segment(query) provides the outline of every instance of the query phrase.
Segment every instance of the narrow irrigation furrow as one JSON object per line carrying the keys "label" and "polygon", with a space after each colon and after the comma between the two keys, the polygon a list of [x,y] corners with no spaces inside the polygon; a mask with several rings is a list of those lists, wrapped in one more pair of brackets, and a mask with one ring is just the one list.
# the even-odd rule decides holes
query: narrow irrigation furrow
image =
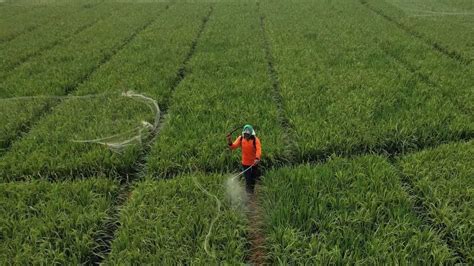
{"label": "narrow irrigation furrow", "polygon": [[402,181],[413,198],[417,203],[416,212],[425,222],[434,231],[441,237],[454,253],[455,257],[454,263],[471,265],[474,261],[472,244],[474,240],[472,221],[474,217],[472,206],[474,200],[472,196],[473,182],[472,184],[473,169],[474,141],[462,143],[453,143],[402,157],[397,158],[391,162],[397,170]]}
{"label": "narrow irrigation furrow", "polygon": [[176,88],[186,76],[186,67],[190,59],[193,57],[196,47],[213,11],[212,5],[203,19],[197,34],[193,40],[190,48],[177,72],[169,94],[164,100],[160,107],[161,112],[159,125],[149,136],[145,142],[141,153],[135,162],[134,167],[132,167],[126,172],[122,172],[121,175],[122,186],[120,195],[117,198],[108,219],[104,225],[103,234],[96,237],[96,248],[92,251],[91,260],[95,265],[101,264],[111,251],[111,247],[112,243],[115,238],[116,232],[120,226],[119,217],[120,219],[120,211],[130,197],[132,192],[133,185],[133,181],[139,179],[145,172],[148,154],[150,153],[151,145],[156,139],[159,132],[165,123],[166,116],[165,116],[167,108],[173,96],[173,93]]}
{"label": "narrow irrigation furrow", "polygon": [[0,153],[0,159],[4,153],[8,152],[15,141],[21,140],[40,119],[44,116],[48,115],[51,111],[54,104],[53,102],[46,102],[44,105],[40,106],[38,110],[35,110],[29,120],[21,124],[21,127],[16,131],[18,132],[15,138],[8,138],[5,136],[3,136],[4,139],[0,142],[1,146]]}
{"label": "narrow irrigation furrow", "polygon": [[[423,200],[416,191],[415,186],[410,178],[403,174],[403,172],[397,164],[394,158],[390,158],[389,161],[392,166],[396,169],[397,173],[400,177],[401,186],[410,198],[413,203],[413,212],[426,227],[432,228],[436,231],[440,231],[440,225],[435,224],[429,217],[429,212]],[[454,243],[454,239],[438,234],[440,238],[450,249],[453,252],[457,259],[454,264],[465,264],[466,262],[464,257],[455,247]]]}
{"label": "narrow irrigation furrow", "polygon": [[260,16],[260,28],[263,41],[264,47],[268,68],[268,74],[271,81],[272,85],[273,98],[277,106],[278,114],[278,118],[280,125],[284,130],[285,152],[282,159],[283,162],[289,162],[293,161],[295,157],[296,147],[296,143],[293,136],[294,132],[294,127],[291,123],[286,114],[284,101],[283,97],[281,93],[281,88],[278,77],[278,74],[274,66],[274,59],[271,50],[271,44],[268,36],[266,30],[265,17],[261,13],[259,7],[259,2],[257,2],[257,9]]}
{"label": "narrow irrigation furrow", "polygon": [[104,222],[103,228],[99,231],[100,233],[94,236],[95,246],[90,255],[88,261],[93,265],[100,265],[108,254],[110,253],[110,246],[114,238],[115,232],[119,227],[119,218],[121,206],[123,206],[129,198],[132,189],[131,185],[127,182],[122,182],[120,185],[120,190],[113,203],[112,202],[112,207],[108,209],[107,218]]}
{"label": "narrow irrigation furrow", "polygon": [[[474,132],[469,134],[466,134],[458,138],[447,139],[440,143],[435,143],[428,145],[423,145],[410,149],[398,149],[387,151],[388,150],[370,151],[361,148],[359,151],[355,151],[350,154],[341,154],[337,156],[346,159],[350,159],[363,156],[374,155],[382,156],[388,159],[413,154],[428,149],[433,149],[446,144],[453,143],[462,143],[474,140]],[[286,167],[294,167],[302,165],[320,165],[324,164],[330,160],[331,155],[338,154],[333,152],[331,153],[326,153],[316,157],[312,156],[309,156],[305,158],[296,158],[283,164],[278,162],[274,164],[267,162],[266,167],[262,174],[263,175],[267,172]],[[209,175],[220,172],[213,169],[201,169],[200,172]],[[180,173],[171,173],[165,177],[168,178],[174,178],[180,176]]]}
{"label": "narrow irrigation furrow", "polygon": [[75,36],[83,32],[92,27],[99,22],[102,18],[101,17],[94,20],[90,21],[83,25],[78,28],[68,36],[66,38],[58,39],[47,45],[33,52],[28,54],[20,55],[16,57],[17,61],[12,63],[8,65],[4,65],[4,72],[0,74],[6,75],[30,60],[41,55],[45,52],[52,49],[61,44],[67,42]]}
{"label": "narrow irrigation furrow", "polygon": [[[184,79],[186,75],[186,68],[189,62],[195,53],[197,44],[201,37],[203,33],[214,10],[213,6],[211,6],[206,16],[203,18],[202,23],[195,38],[192,42],[191,47],[181,65],[176,74],[176,77],[171,86],[171,92],[172,94],[175,90]],[[170,93],[169,96],[165,100],[161,107],[163,114],[166,114],[170,104],[172,96]]]}
{"label": "narrow irrigation furrow", "polygon": [[[109,52],[104,55],[97,64],[92,67],[88,70],[81,76],[80,75],[77,79],[63,87],[62,90],[63,95],[69,95],[73,93],[78,87],[87,82],[92,75],[99,69],[113,58],[117,53],[125,48],[139,33],[143,31],[153,23],[157,18],[152,18],[142,25],[136,29],[128,36],[124,39]],[[36,120],[36,118],[44,117],[51,113],[52,109],[56,106],[60,104],[63,100],[58,99],[55,101],[45,101],[45,103],[37,105],[40,107],[34,114],[31,119],[22,124],[21,128],[20,128],[12,139],[6,139],[4,142],[8,144],[8,147],[4,147],[4,151],[8,151],[12,144],[22,139],[39,120]],[[168,9],[167,5],[164,10]]]}
{"label": "narrow irrigation furrow", "polygon": [[[398,56],[385,47],[381,47],[381,48],[387,56],[391,58],[398,64],[405,69],[410,72],[418,79],[423,83],[427,85],[431,88],[438,90],[442,90],[443,89],[440,81],[436,81],[431,77],[425,73],[420,69],[418,69],[405,59]],[[452,99],[455,103],[459,104],[461,110],[468,116],[472,115],[471,114],[467,107],[460,102],[463,98],[456,98]],[[465,140],[471,138],[473,132],[466,131],[461,133],[460,140]],[[445,92],[446,98],[453,98]],[[450,84],[452,88],[456,88],[456,87]],[[461,87],[456,89],[462,89]]]}
{"label": "narrow irrigation furrow", "polygon": [[421,40],[430,46],[436,51],[454,60],[466,65],[470,65],[472,59],[466,58],[461,54],[458,51],[452,50],[441,44],[425,36],[419,32],[407,26],[393,18],[389,16],[382,11],[372,6],[365,0],[358,0],[361,4],[376,14],[382,17],[386,20],[394,24],[399,28],[414,38]]}
{"label": "narrow irrigation furrow", "polygon": [[[136,30],[130,35],[119,45],[108,54],[93,68],[79,79],[76,83],[69,87],[66,87],[64,91],[68,94],[72,92],[82,84],[88,80],[94,72],[96,72],[101,66],[105,64],[113,58],[119,51],[123,49],[141,32],[142,32],[152,24],[157,18],[153,18],[155,19],[150,20]],[[166,6],[165,10],[169,8]]]}
{"label": "narrow irrigation furrow", "polygon": [[[378,155],[390,159],[397,157],[404,156],[422,151],[428,149],[432,149],[450,143],[466,142],[474,140],[474,132],[470,132],[458,138],[446,139],[444,141],[437,143],[433,143],[425,145],[420,145],[416,147],[409,149],[395,149],[389,150],[369,151],[364,149],[345,155],[341,155],[338,157],[349,159],[362,156],[371,155]],[[311,157],[304,160],[297,160],[286,166],[295,166],[299,165],[304,164],[318,165],[326,163],[331,157],[332,153],[327,153],[326,155],[318,157]],[[282,167],[278,166],[271,169],[277,169]]]}
{"label": "narrow irrigation furrow", "polygon": [[[42,19],[48,19],[50,20],[41,21],[28,26],[18,32],[11,34],[0,39],[0,43],[7,43],[21,36],[31,32],[42,27],[45,27],[51,24],[51,19],[55,17],[48,13],[52,7],[42,7],[42,11],[46,11],[48,15],[40,14],[30,14],[30,18],[34,17]],[[86,9],[93,8],[102,3],[98,2],[97,3],[78,6],[75,12],[77,12],[81,9]],[[72,14],[72,10],[66,10],[59,15],[63,16],[67,16],[68,14]],[[54,13],[58,11],[52,11],[51,14],[56,14]],[[22,21],[18,23],[26,23]],[[26,14],[20,14],[23,16]],[[33,12],[28,12],[29,14]],[[57,7],[60,8],[62,7]]]}
{"label": "narrow irrigation furrow", "polygon": [[0,43],[5,43],[13,40],[21,36],[22,35],[27,34],[27,33],[32,31],[40,27],[42,25],[38,24],[36,25],[34,25],[27,28],[25,30],[18,33],[14,35],[12,35],[1,40],[0,39]]}
{"label": "narrow irrigation furrow", "polygon": [[[167,95],[164,99],[160,106],[161,113],[160,118],[158,129],[152,133],[150,144],[155,140],[158,134],[166,123],[166,119],[169,117],[168,114],[169,107],[172,101],[173,94],[176,89],[179,85],[186,77],[186,68],[189,62],[195,53],[197,44],[201,37],[204,31],[213,12],[214,8],[213,6],[210,6],[209,11],[203,19],[197,34],[193,40],[191,44],[190,48],[176,73],[175,77],[171,84],[169,93]],[[146,152],[147,156],[150,151],[151,146],[147,145]],[[147,160],[143,160],[144,162]]]}
{"label": "narrow irrigation furrow", "polygon": [[[285,114],[284,104],[284,100],[280,92],[281,88],[278,79],[278,75],[276,70],[274,67],[274,62],[272,54],[270,41],[266,33],[265,17],[260,13],[260,3],[256,2],[258,16],[259,14],[259,25],[261,33],[261,37],[264,48],[268,71],[268,75],[271,82],[273,98],[277,107],[279,125],[284,129],[285,152],[280,160],[284,165],[294,160],[295,145],[296,144],[291,136],[293,131],[293,127]],[[265,245],[265,236],[263,232],[264,223],[262,218],[263,213],[259,203],[258,190],[257,188],[257,193],[250,197],[248,205],[249,210],[248,214],[249,222],[249,255],[247,259],[251,265],[264,265],[266,256]]]}

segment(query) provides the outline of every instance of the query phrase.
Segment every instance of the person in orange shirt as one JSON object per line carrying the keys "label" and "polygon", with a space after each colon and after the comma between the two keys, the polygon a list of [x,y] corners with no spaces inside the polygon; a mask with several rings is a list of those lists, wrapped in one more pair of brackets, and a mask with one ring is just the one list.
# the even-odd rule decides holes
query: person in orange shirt
{"label": "person in orange shirt", "polygon": [[256,135],[254,130],[252,126],[247,124],[243,128],[242,135],[237,138],[233,143],[230,134],[227,135],[227,141],[229,148],[233,150],[240,147],[242,151],[242,165],[246,182],[246,191],[251,194],[253,194],[256,182],[256,180],[259,176],[258,169],[258,165],[260,161],[261,157],[261,143],[259,139]]}

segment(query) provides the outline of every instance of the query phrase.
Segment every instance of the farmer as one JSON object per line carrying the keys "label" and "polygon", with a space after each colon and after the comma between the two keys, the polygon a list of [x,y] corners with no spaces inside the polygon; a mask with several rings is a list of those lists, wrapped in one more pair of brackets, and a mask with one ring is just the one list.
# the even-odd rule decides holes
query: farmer
{"label": "farmer", "polygon": [[233,150],[241,146],[242,152],[242,165],[246,182],[246,190],[248,194],[253,194],[256,181],[258,177],[258,165],[260,161],[261,155],[261,144],[259,139],[256,135],[254,130],[252,126],[247,124],[243,128],[242,135],[240,136],[232,143],[231,136],[229,133],[227,136],[227,141],[229,148]]}

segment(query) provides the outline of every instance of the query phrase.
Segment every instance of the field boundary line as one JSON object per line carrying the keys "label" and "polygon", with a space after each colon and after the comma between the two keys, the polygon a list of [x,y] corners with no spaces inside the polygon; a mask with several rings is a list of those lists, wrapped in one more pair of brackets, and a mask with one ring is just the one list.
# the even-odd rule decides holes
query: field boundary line
{"label": "field boundary line", "polygon": [[[97,65],[92,68],[89,72],[82,76],[76,83],[69,87],[65,86],[65,94],[69,94],[74,91],[82,84],[88,81],[91,76],[94,73],[110,60],[118,53],[122,50],[135,39],[137,35],[138,35],[145,30],[157,20],[158,15],[157,17],[149,20],[145,24],[138,28],[134,31],[119,44],[115,47],[111,49],[111,53],[106,55],[101,59]],[[170,7],[167,5],[160,13],[160,15]]]}
{"label": "field boundary line", "polygon": [[402,188],[407,194],[413,206],[412,211],[419,219],[423,225],[435,230],[435,233],[446,246],[453,252],[456,257],[454,264],[466,264],[466,258],[461,254],[457,248],[455,248],[454,241],[445,235],[441,235],[439,232],[447,226],[443,223],[438,225],[433,222],[429,214],[429,212],[421,195],[421,193],[415,186],[412,180],[407,176],[403,172],[403,171],[397,163],[395,158],[391,158],[387,160],[395,170],[400,179],[400,183]]}
{"label": "field boundary line", "polygon": [[[47,22],[40,24],[32,25],[32,26],[25,29],[24,30],[17,33],[4,39],[0,39],[0,44],[7,43],[15,39],[20,36],[28,33],[33,31],[37,29],[48,25],[51,24],[51,21],[47,21]],[[90,6],[86,7],[83,5],[79,7],[79,9],[90,8],[91,8]],[[98,5],[102,4],[102,2],[98,2],[91,7],[96,7]],[[73,12],[75,13],[79,11],[77,10]]]}
{"label": "field boundary line", "polygon": [[278,73],[275,67],[275,61],[271,49],[271,42],[267,33],[265,16],[261,14],[259,2],[256,2],[259,17],[261,36],[263,42],[263,46],[267,63],[267,71],[272,87],[272,97],[277,107],[278,121],[284,132],[285,151],[281,159],[285,163],[294,160],[297,147],[294,136],[295,129],[294,126],[286,115],[286,111],[284,99],[281,93],[281,85],[280,85]]}
{"label": "field boundary line", "polygon": [[[440,82],[432,80],[428,75],[424,73],[423,68],[418,68],[418,69],[411,64],[406,60],[403,59],[398,56],[397,56],[388,49],[381,44],[379,44],[380,49],[388,56],[394,60],[396,64],[398,64],[405,69],[410,72],[414,75],[423,83],[429,86],[434,88],[441,89],[443,86]],[[461,109],[466,115],[470,115],[467,110],[464,109],[466,108],[461,108]],[[444,92],[442,92],[444,98],[446,96]],[[451,84],[447,84],[445,85],[451,86]]]}
{"label": "field boundary line", "polygon": [[[105,55],[99,62],[86,73],[81,77],[76,80],[73,84],[66,85],[63,89],[63,95],[69,95],[75,91],[79,86],[88,81],[92,74],[113,58],[116,54],[126,47],[139,33],[143,31],[148,27],[155,21],[156,21],[158,16],[151,19],[131,33],[131,34],[114,47],[110,49],[110,53]],[[52,110],[56,106],[62,103],[62,100],[58,100],[56,104],[47,105],[47,108],[43,108],[42,112],[40,112],[34,117],[46,117]],[[35,121],[33,120],[25,123],[28,127],[26,131],[19,131],[18,134],[23,136],[27,134],[33,126],[39,122],[40,120]],[[0,158],[10,149],[14,142],[21,140],[22,137],[19,137],[6,141],[11,144],[0,154]],[[160,11],[160,15],[168,9],[170,5],[167,5],[164,9]]]}
{"label": "field boundary line", "polygon": [[63,44],[67,43],[73,38],[78,35],[82,32],[92,27],[106,17],[110,16],[110,14],[107,15],[99,18],[85,24],[77,29],[70,35],[62,39],[58,40],[57,40],[46,46],[28,55],[27,55],[16,62],[10,65],[6,71],[5,72],[3,78],[7,77],[12,72],[23,64],[37,57],[61,44]]}
{"label": "field boundary line", "polygon": [[455,50],[452,50],[443,45],[438,42],[433,40],[419,32],[405,25],[396,19],[386,14],[381,10],[372,6],[365,0],[359,0],[360,4],[383,18],[387,21],[392,23],[400,29],[407,33],[409,35],[422,41],[428,45],[432,47],[432,49],[462,64],[467,65],[471,65],[472,60],[463,56],[462,54]]}
{"label": "field boundary line", "polygon": [[110,253],[112,248],[112,244],[116,236],[116,232],[120,227],[120,212],[123,207],[132,194],[134,181],[141,178],[146,172],[146,167],[147,157],[151,149],[151,145],[156,139],[158,135],[165,123],[167,111],[175,90],[181,82],[186,76],[185,68],[193,56],[195,52],[197,44],[201,37],[214,10],[212,4],[202,21],[202,23],[195,38],[191,41],[191,46],[176,74],[176,78],[170,87],[170,94],[160,106],[161,113],[158,127],[151,132],[150,136],[144,141],[143,148],[140,153],[133,166],[125,172],[120,173],[121,191],[111,208],[110,214],[104,224],[104,233],[97,235],[95,239],[96,247],[91,251],[90,258],[91,263],[97,265],[102,263]]}

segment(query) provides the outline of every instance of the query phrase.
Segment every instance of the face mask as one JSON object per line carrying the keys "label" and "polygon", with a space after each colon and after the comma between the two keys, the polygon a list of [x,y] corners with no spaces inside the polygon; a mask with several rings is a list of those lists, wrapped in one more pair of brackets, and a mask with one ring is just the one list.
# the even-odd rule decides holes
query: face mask
{"label": "face mask", "polygon": [[244,133],[244,137],[246,140],[250,139],[251,135],[247,133]]}

